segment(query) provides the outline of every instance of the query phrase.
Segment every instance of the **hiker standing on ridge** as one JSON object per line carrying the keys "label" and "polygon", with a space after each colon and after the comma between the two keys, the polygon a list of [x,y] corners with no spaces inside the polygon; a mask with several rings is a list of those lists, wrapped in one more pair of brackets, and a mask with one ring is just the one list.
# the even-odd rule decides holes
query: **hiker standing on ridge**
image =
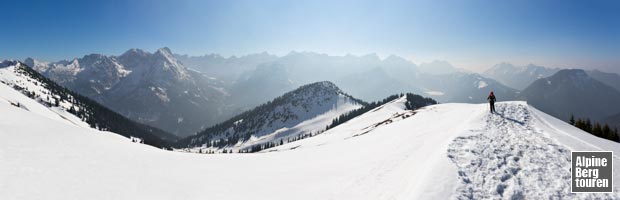
{"label": "hiker standing on ridge", "polygon": [[492,90],[487,98],[488,102],[489,100],[490,106],[490,112],[493,113],[495,112],[495,109],[494,104],[496,100],[496,98],[493,92]]}

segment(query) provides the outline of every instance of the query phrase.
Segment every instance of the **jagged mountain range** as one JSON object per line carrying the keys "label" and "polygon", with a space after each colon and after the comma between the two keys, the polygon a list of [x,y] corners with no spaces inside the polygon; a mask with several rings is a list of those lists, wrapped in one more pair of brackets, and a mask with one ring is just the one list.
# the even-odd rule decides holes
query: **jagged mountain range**
{"label": "jagged mountain range", "polygon": [[[536,80],[554,75],[560,69],[531,65],[520,67],[505,63],[501,63],[481,74],[461,70],[444,61],[437,61],[418,65],[395,55],[382,59],[375,54],[360,56],[351,55],[335,56],[310,52],[292,52],[282,57],[266,53],[252,54],[246,56],[225,58],[216,54],[201,56],[193,56],[173,54],[169,48],[160,48],[154,54],[138,49],[132,49],[119,56],[111,56],[92,54],[69,61],[62,61],[47,63],[28,58],[24,62],[49,78],[70,89],[93,99],[133,120],[157,127],[180,136],[188,136],[213,125],[223,122],[231,117],[255,107],[303,85],[321,81],[331,81],[350,94],[365,101],[377,101],[390,94],[412,92],[431,97],[443,103],[451,102],[484,103],[489,92],[493,90],[500,101],[522,99],[526,96],[519,93]],[[620,88],[620,75],[596,71],[587,71],[587,75],[615,88]]]}
{"label": "jagged mountain range", "polygon": [[160,48],[154,54],[138,49],[131,49],[119,56],[109,56],[97,54],[92,54],[69,61],[62,61],[50,63],[39,62],[30,58],[25,60],[26,64],[32,67],[47,77],[70,89],[97,101],[113,110],[139,122],[158,127],[180,136],[185,136],[217,122],[231,116],[227,110],[228,108],[224,102],[229,95],[220,82],[204,74],[188,69],[174,57],[168,48]]}

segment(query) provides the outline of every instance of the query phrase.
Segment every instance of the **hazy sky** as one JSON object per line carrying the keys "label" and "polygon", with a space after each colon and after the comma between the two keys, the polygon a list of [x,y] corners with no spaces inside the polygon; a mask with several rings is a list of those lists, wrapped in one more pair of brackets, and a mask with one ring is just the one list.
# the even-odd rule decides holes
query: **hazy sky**
{"label": "hazy sky", "polygon": [[468,0],[440,1],[391,1],[281,0],[232,0],[210,1],[151,0],[51,1],[36,1],[20,0],[1,3],[0,59],[22,59],[29,56],[44,60],[68,59],[89,53],[120,54],[130,48],[141,48],[151,51],[164,46],[170,47],[175,53],[198,55],[209,53],[218,53],[225,56],[246,54],[266,51],[280,55],[284,55],[291,51],[312,51],[337,55],[351,54],[362,55],[375,52],[382,56],[393,54],[400,55],[417,63],[436,59],[449,61],[456,66],[478,71],[503,61],[521,65],[532,63],[554,67],[572,67],[597,68],[609,71],[620,72],[620,1],[519,0],[511,1],[472,1]]}

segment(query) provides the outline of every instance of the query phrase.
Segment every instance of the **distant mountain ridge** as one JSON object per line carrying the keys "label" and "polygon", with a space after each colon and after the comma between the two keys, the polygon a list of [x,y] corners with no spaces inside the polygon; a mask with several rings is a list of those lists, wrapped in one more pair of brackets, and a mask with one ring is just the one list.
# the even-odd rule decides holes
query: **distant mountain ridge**
{"label": "distant mountain ridge", "polygon": [[492,79],[484,77],[476,73],[466,72],[452,72],[454,73],[441,74],[434,76],[426,76],[422,75],[418,79],[414,79],[417,84],[425,87],[427,91],[425,94],[443,103],[457,102],[470,103],[476,103],[485,102],[488,95],[492,90],[500,101],[507,101],[514,100],[518,94],[518,91],[502,84]]}
{"label": "distant mountain ridge", "polygon": [[254,68],[257,64],[269,62],[276,60],[278,57],[274,55],[263,52],[264,53],[251,54],[239,57],[233,56],[226,58],[218,54],[208,54],[201,56],[194,56],[174,54],[175,57],[187,67],[202,72],[208,72],[211,76],[215,76],[225,81],[234,81],[243,73]]}
{"label": "distant mountain ridge", "polygon": [[601,120],[609,116],[620,112],[620,106],[617,105],[620,100],[620,92],[609,86],[589,76],[584,70],[578,69],[565,69],[559,71],[550,77],[538,79],[520,93],[520,98],[525,99],[532,105],[539,109],[563,120],[568,120],[571,115],[591,118],[594,120]]}
{"label": "distant mountain ridge", "polygon": [[[264,93],[264,95],[254,97],[265,100],[276,97],[277,91],[281,93],[304,84],[325,80],[333,82],[352,95],[367,101],[378,101],[390,94],[411,92],[430,95],[441,102],[484,102],[487,93],[492,89],[508,100],[514,99],[516,91],[496,81],[459,69],[444,61],[437,61],[429,63],[423,63],[419,66],[408,60],[395,55],[391,55],[383,59],[375,54],[359,56],[352,55],[336,56],[311,52],[299,52],[293,51],[288,54],[280,57],[267,54],[250,54],[255,57],[260,56],[268,59],[258,62],[254,59],[242,59],[245,57],[236,57],[226,58],[212,54],[201,57],[181,56],[179,60],[187,60],[197,66],[203,65],[208,67],[196,67],[206,70],[202,73],[213,74],[207,68],[218,63],[234,63],[243,61],[244,65],[240,65],[232,69],[247,68],[245,72],[238,75],[231,84],[231,88],[259,88],[259,90],[239,90],[245,93]],[[262,75],[266,68],[271,68],[276,72],[268,76]],[[446,76],[463,80],[457,80],[445,81]],[[455,93],[455,91],[470,91],[471,93],[463,96],[463,92]],[[255,62],[253,67],[248,67],[247,63]],[[256,102],[243,102],[248,105],[256,104]],[[211,62],[203,57],[210,57]],[[263,92],[257,92],[263,87]],[[226,67],[232,66],[222,65]]]}
{"label": "distant mountain ridge", "polygon": [[436,60],[431,62],[425,63],[421,63],[419,66],[419,70],[424,73],[436,75],[444,74],[448,74],[460,71],[463,71],[458,69],[448,62],[446,61],[442,61]]}
{"label": "distant mountain ridge", "polygon": [[615,73],[601,72],[603,71],[595,70],[589,70],[585,72],[589,75],[589,76],[606,84],[614,88],[619,91],[620,91],[620,75]]}
{"label": "distant mountain ridge", "polygon": [[[552,68],[531,64],[524,66],[517,66],[504,62],[494,66],[482,73],[483,76],[494,79],[510,87],[520,90],[524,89],[536,80],[543,78],[549,77],[563,69],[557,68]],[[602,72],[602,71],[594,69],[595,70],[584,70],[589,76],[620,91],[620,75],[615,73]]]}
{"label": "distant mountain ridge", "polygon": [[492,78],[508,86],[520,90],[522,90],[538,79],[548,77],[554,74],[561,69],[555,68],[548,68],[531,64],[524,66],[516,66],[506,62],[495,65],[481,74],[487,77]]}

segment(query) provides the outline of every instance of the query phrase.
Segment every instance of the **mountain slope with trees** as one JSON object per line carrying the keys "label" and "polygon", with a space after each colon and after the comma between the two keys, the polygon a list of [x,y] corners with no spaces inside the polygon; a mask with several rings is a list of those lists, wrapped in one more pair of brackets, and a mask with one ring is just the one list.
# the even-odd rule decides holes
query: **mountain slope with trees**
{"label": "mountain slope with trees", "polygon": [[208,151],[212,152],[249,151],[256,146],[269,146],[295,140],[322,132],[333,119],[341,114],[360,107],[367,104],[341,91],[334,83],[324,81],[302,86],[255,108],[240,114],[228,120],[199,132],[195,135],[183,139],[179,142],[178,147],[187,147],[196,149],[200,152]]}

